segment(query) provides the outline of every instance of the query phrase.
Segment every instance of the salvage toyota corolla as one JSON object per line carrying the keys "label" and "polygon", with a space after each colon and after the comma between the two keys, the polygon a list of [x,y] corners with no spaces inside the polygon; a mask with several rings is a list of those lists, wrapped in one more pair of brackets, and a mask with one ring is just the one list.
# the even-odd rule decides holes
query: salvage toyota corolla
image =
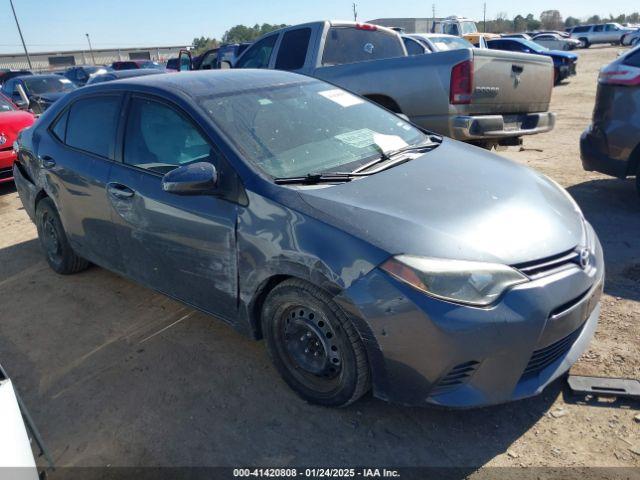
{"label": "salvage toyota corolla", "polygon": [[220,318],[253,338],[264,338],[274,364],[288,385],[306,401],[333,406],[345,406],[370,391],[379,398],[406,404],[434,404],[455,407],[490,405],[535,395],[556,378],[564,374],[586,348],[597,324],[604,273],[602,250],[595,233],[565,190],[536,172],[488,152],[423,131],[389,111],[322,81],[279,71],[226,70],[140,77],[78,89],[47,110],[37,124],[19,137],[19,158],[13,170],[23,205],[33,219],[49,265],[58,273],[70,275],[94,263]]}

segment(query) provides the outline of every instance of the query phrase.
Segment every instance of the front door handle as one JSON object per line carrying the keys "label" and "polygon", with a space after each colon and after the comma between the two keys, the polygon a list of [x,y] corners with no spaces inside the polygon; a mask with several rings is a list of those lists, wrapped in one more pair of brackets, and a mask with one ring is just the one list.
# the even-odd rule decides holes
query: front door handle
{"label": "front door handle", "polygon": [[107,190],[110,195],[116,198],[121,199],[128,199],[134,196],[135,192],[127,186],[121,184],[115,183],[111,183],[107,185]]}
{"label": "front door handle", "polygon": [[46,155],[44,155],[40,157],[41,163],[43,167],[49,169],[49,168],[53,168],[56,164],[55,160],[50,156]]}

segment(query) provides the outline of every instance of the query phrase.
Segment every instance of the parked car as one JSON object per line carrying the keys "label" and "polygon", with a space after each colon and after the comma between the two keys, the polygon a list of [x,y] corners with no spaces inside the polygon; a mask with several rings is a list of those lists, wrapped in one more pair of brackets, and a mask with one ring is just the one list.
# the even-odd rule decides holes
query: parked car
{"label": "parked car", "polygon": [[94,66],[90,65],[88,66],[76,66],[68,68],[64,73],[64,76],[73,82],[76,86],[80,87],[86,85],[92,75],[101,74],[107,72],[107,68],[103,66]]}
{"label": "parked car", "polygon": [[178,57],[174,57],[167,60],[165,67],[168,70],[178,71],[179,69],[179,61]]}
{"label": "parked car", "polygon": [[592,45],[597,44],[612,44],[616,45],[621,43],[622,36],[632,30],[624,27],[616,23],[606,23],[608,24],[586,25],[577,26],[567,30],[571,37],[581,41],[581,48],[588,48]]}
{"label": "parked car", "polygon": [[[440,52],[453,50],[474,48],[474,46],[468,41],[463,38],[451,35],[439,34],[412,34],[403,36],[403,39],[407,38],[412,39],[418,42],[430,52]],[[408,44],[405,40],[405,46]],[[409,48],[406,49],[409,53]]]}
{"label": "parked car", "polygon": [[59,274],[75,273],[94,263],[218,317],[253,338],[264,337],[273,362],[285,380],[304,400],[333,407],[350,404],[372,389],[376,397],[403,403],[467,407],[496,404],[535,395],[570,368],[587,346],[597,325],[604,274],[602,251],[597,236],[567,192],[540,173],[489,152],[426,132],[371,102],[323,81],[283,71],[234,70],[140,77],[78,89],[45,113],[34,127],[22,132],[14,172],[22,205],[36,224],[47,262]]}
{"label": "parked car", "polygon": [[583,168],[588,171],[596,171],[622,179],[635,176],[638,193],[640,196],[640,118],[637,113],[640,108],[640,45],[619,57],[600,71],[595,105],[591,124],[581,137],[580,146]]}
{"label": "parked car", "polygon": [[501,37],[504,38],[518,38],[526,40],[531,40],[532,38],[529,34],[525,33],[512,33],[508,34],[502,34]]}
{"label": "parked car", "polygon": [[77,88],[70,80],[62,76],[53,74],[41,74],[15,77],[2,84],[1,92],[8,97],[21,109],[28,109],[37,114],[41,114],[54,103],[68,93]]}
{"label": "parked car", "polygon": [[103,73],[94,74],[87,83],[87,85],[93,85],[99,83],[107,82],[120,79],[151,75],[155,75],[165,73],[163,70],[157,69],[138,69],[136,70],[106,71]]}
{"label": "parked car", "polygon": [[32,113],[19,110],[10,99],[0,94],[0,183],[9,182],[13,180],[13,166],[16,156],[13,146],[18,134],[21,130],[30,126],[34,123],[35,118]]}
{"label": "parked car", "polygon": [[[457,139],[476,143],[488,147],[499,145],[518,145],[522,136],[549,131],[554,127],[555,115],[548,110],[551,93],[552,72],[551,61],[542,57],[475,49],[461,49],[430,55],[408,56],[402,39],[398,33],[390,29],[369,24],[325,21],[289,27],[262,37],[244,52],[234,64],[234,68],[267,68],[292,71],[326,80],[372,100],[395,112],[404,114],[420,126]],[[518,77],[519,83],[513,82],[514,75]]]}
{"label": "parked car", "polygon": [[120,70],[143,69],[165,69],[162,65],[157,62],[149,60],[129,60],[127,61],[116,61],[111,64],[110,68],[113,70]]}
{"label": "parked car", "polygon": [[465,35],[461,37],[471,43],[474,47],[478,48],[482,48],[487,49],[487,41],[498,38],[500,38],[500,35],[489,33],[483,33],[477,32],[479,33],[473,33]]}
{"label": "parked car", "polygon": [[543,33],[537,35],[532,38],[532,41],[551,50],[572,50],[581,46],[581,42],[579,40],[571,38],[566,38],[556,33]]}
{"label": "parked car", "polygon": [[621,38],[621,44],[625,46],[637,46],[640,42],[640,29],[637,29],[624,34]]}
{"label": "parked car", "polygon": [[525,33],[531,37],[532,37],[543,34],[556,34],[562,37],[566,38],[570,38],[570,33],[566,31],[552,30],[535,30],[537,31],[525,32]]}
{"label": "parked car", "polygon": [[572,53],[554,50],[550,50],[534,42],[515,38],[504,38],[496,40],[492,40],[488,42],[488,48],[492,49],[533,54],[549,57],[553,60],[554,71],[553,78],[553,84],[557,85],[567,78],[576,74],[578,56]]}
{"label": "parked car", "polygon": [[9,80],[16,77],[21,76],[33,75],[32,71],[26,70],[15,70],[5,69],[0,72],[0,86]]}

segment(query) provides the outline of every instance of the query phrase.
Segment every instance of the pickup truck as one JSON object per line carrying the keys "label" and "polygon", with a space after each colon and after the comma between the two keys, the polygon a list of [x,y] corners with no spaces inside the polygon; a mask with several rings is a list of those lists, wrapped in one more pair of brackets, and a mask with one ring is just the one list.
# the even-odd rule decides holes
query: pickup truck
{"label": "pickup truck", "polygon": [[284,28],[261,37],[235,61],[233,68],[266,68],[292,71],[325,80],[369,99],[396,113],[405,115],[418,126],[456,139],[473,143],[489,148],[500,145],[519,145],[522,136],[550,131],[555,125],[555,115],[548,110],[553,84],[553,67],[551,59],[536,55],[476,49],[465,49],[422,55],[408,56],[401,36],[393,30],[375,25],[340,22],[321,21]]}

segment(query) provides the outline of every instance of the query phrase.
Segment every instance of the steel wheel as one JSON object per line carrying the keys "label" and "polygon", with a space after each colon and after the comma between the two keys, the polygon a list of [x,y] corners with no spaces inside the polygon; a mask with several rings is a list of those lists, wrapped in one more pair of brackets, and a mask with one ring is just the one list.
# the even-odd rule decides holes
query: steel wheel
{"label": "steel wheel", "polygon": [[309,402],[327,406],[345,406],[355,401],[370,389],[370,373],[363,342],[352,324],[327,292],[302,280],[289,279],[276,286],[267,296],[262,311],[262,329],[272,361],[287,384],[300,396]]}

